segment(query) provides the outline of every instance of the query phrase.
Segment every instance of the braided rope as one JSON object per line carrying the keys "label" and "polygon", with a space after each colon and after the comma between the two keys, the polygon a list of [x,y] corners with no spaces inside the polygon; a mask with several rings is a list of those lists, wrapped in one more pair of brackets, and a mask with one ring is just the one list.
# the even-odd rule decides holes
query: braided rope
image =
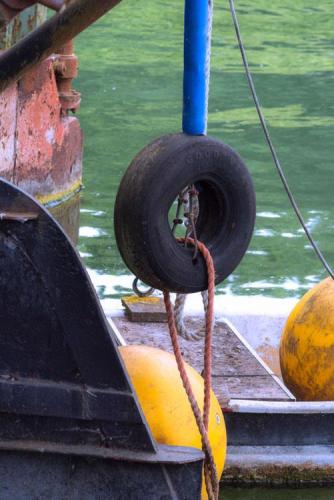
{"label": "braided rope", "polygon": [[[211,378],[211,367],[212,357],[211,353],[214,312],[214,297],[215,275],[214,267],[212,258],[208,250],[203,243],[197,241],[198,249],[202,254],[206,263],[208,272],[208,305],[206,313],[206,330],[204,356],[204,401],[203,416],[196,400],[187,374],[178,339],[178,335],[173,307],[170,298],[169,292],[165,290],[163,292],[169,330],[174,353],[181,379],[194,415],[201,436],[202,444],[202,448],[205,455],[204,472],[205,482],[209,500],[217,500],[219,493],[219,483],[217,471],[208,435],[208,430],[210,406]],[[194,243],[193,239],[187,238],[193,245]]]}
{"label": "braided rope", "polygon": [[[179,336],[189,341],[197,341],[205,337],[206,331],[204,326],[197,331],[192,332],[187,329],[184,322],[184,313],[185,303],[187,298],[187,294],[182,294],[178,293],[176,296],[174,306],[174,312],[176,325]],[[208,291],[207,290],[201,292],[202,300],[205,313],[207,315],[208,305],[209,304]]]}

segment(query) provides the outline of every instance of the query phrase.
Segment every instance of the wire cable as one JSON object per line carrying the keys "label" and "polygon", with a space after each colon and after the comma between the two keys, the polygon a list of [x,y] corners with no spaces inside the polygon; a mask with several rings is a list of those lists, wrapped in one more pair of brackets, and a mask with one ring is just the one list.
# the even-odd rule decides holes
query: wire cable
{"label": "wire cable", "polygon": [[277,170],[294,211],[312,247],[326,270],[333,280],[334,278],[334,272],[319,248],[312,236],[306,224],[299,208],[290,188],[283,169],[281,165],[270,135],[262,109],[257,94],[252,75],[249,66],[244,46],[242,41],[241,34],[235,7],[234,0],[229,0],[230,8],[240,51],[249,86],[264,134]]}

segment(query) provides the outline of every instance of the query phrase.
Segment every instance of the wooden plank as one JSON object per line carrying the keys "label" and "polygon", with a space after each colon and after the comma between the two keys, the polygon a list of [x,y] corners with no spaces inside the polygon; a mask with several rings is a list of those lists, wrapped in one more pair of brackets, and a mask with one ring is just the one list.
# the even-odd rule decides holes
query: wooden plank
{"label": "wooden plank", "polygon": [[[289,401],[287,395],[276,382],[275,379],[269,376],[235,376],[233,377],[213,377],[212,383],[213,389],[221,405],[226,404],[226,399],[225,394],[227,388],[230,399],[260,400],[271,401]],[[221,392],[223,387],[223,398]]]}
{"label": "wooden plank", "polygon": [[[220,323],[214,328],[213,343],[213,376],[236,376],[239,374],[246,376],[260,375],[265,376],[269,374],[255,357],[251,356],[248,350],[239,340],[231,329],[224,323]],[[118,326],[127,343],[132,344],[143,344],[161,348],[169,352],[173,352],[167,325],[161,324],[130,323],[124,318],[115,318],[114,320]],[[184,359],[200,372],[203,370],[203,340],[195,341],[188,341],[180,337],[179,340]],[[201,326],[201,320],[192,318],[186,321],[187,327],[193,331]]]}
{"label": "wooden plank", "polygon": [[[242,341],[242,337],[227,324],[219,321],[215,326],[213,338],[213,388],[221,405],[225,406],[230,398],[237,399],[271,400],[290,401],[289,395],[273,376],[270,371]],[[142,344],[160,348],[173,353],[167,325],[163,324],[131,323],[125,318],[115,318],[115,321],[127,343],[132,344]],[[185,360],[201,373],[203,369],[203,340],[197,341],[190,341],[180,338],[180,345]],[[203,319],[191,318],[186,320],[187,327],[192,330],[201,328]]]}
{"label": "wooden plank", "polygon": [[129,296],[122,298],[122,304],[125,309],[125,313],[129,320],[135,322],[167,322],[167,317],[164,302],[161,297],[140,297],[135,295],[133,296]]}

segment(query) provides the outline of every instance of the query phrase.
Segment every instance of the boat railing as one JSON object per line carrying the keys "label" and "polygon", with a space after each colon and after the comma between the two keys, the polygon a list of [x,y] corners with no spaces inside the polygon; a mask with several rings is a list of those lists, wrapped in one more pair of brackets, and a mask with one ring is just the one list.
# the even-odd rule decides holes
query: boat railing
{"label": "boat railing", "polygon": [[72,0],[68,5],[18,42],[0,55],[0,92],[3,92],[8,86],[22,77],[27,71],[47,57],[58,50],[77,35],[83,31],[118,4],[121,0]]}

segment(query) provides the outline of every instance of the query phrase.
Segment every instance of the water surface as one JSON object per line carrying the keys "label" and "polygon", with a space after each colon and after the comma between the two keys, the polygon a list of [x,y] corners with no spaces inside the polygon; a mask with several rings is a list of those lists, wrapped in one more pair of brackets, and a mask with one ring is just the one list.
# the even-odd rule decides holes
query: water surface
{"label": "water surface", "polygon": [[[123,173],[136,153],[155,137],[180,130],[182,97],[183,1],[147,0],[143,2],[124,0],[121,4],[77,39],[76,48],[80,58],[80,76],[75,85],[83,94],[82,107],[79,114],[85,133],[84,189],[82,203],[79,249],[102,299],[117,298],[129,291],[132,278],[122,262],[116,247],[113,230],[113,206],[117,188]],[[334,265],[333,144],[334,122],[334,7],[332,1],[290,0],[239,0],[237,4],[243,36],[254,78],[269,126],[288,179],[313,234],[329,261]],[[283,298],[298,297],[325,275],[303,234],[290,207],[277,175],[263,137],[247,86],[226,0],[216,0],[213,37],[211,94],[209,113],[209,133],[234,147],[243,157],[253,176],[257,194],[257,220],[255,234],[246,257],[232,276],[219,288],[218,292],[239,295],[258,295]],[[334,489],[246,489],[222,488],[221,498],[228,500],[293,500],[334,499]]]}
{"label": "water surface", "polygon": [[[78,38],[75,48],[80,57],[80,76],[75,85],[84,95],[79,115],[85,132],[84,190],[82,204],[79,248],[102,298],[116,298],[129,290],[131,278],[117,251],[113,231],[113,205],[118,184],[124,171],[135,154],[152,139],[163,134],[180,130],[182,94],[183,1],[147,0],[143,2],[124,0],[121,4]],[[272,135],[292,189],[314,236],[329,261],[334,265],[333,144],[334,120],[334,29],[333,2],[326,0],[316,3],[310,0],[271,0],[270,5],[264,0],[239,0],[236,5],[250,64]],[[253,175],[257,194],[257,220],[255,234],[246,257],[232,276],[218,289],[218,293],[280,297],[297,297],[325,276],[293,214],[279,180],[263,137],[247,86],[226,0],[215,1],[212,60],[211,93],[209,111],[209,134],[227,142],[240,153]]]}
{"label": "water surface", "polygon": [[284,488],[280,489],[258,488],[249,489],[237,488],[227,488],[221,487],[220,500],[289,500],[334,500],[334,488],[313,488],[291,489]]}

